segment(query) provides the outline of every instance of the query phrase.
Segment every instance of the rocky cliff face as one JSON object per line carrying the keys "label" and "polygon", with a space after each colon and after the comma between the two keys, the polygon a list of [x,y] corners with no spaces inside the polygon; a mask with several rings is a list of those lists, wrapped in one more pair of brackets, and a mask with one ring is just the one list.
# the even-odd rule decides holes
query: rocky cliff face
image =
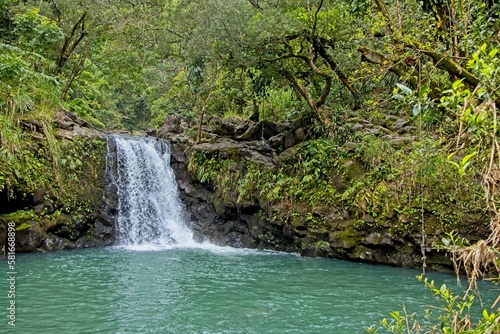
{"label": "rocky cliff face", "polygon": [[[37,188],[32,192],[22,183],[1,192],[0,233],[0,254],[5,253],[6,227],[9,222],[14,222],[16,230],[16,252],[39,252],[109,245],[113,243],[114,237],[113,221],[104,202],[104,197],[106,186],[105,178],[106,140],[102,134],[88,127],[85,122],[69,111],[61,110],[56,112],[54,123],[54,135],[59,152],[58,168],[52,167],[50,160],[46,162],[50,166],[33,167],[36,178],[33,182]],[[39,126],[37,121],[28,121],[23,124],[28,136],[32,137],[32,150],[44,151],[49,144],[42,126]]]}
{"label": "rocky cliff face", "polygon": [[[426,231],[425,240],[422,244],[422,233],[419,229],[395,230],[395,226],[404,226],[406,216],[393,211],[384,213],[384,217],[375,223],[375,218],[354,206],[346,207],[340,204],[319,204],[312,206],[305,203],[288,203],[284,201],[269,202],[262,199],[250,201],[241,200],[235,190],[231,188],[222,196],[212,183],[199,183],[194,171],[189,168],[193,156],[201,156],[205,159],[232,159],[237,170],[233,175],[246,173],[245,167],[249,161],[261,169],[274,171],[296,153],[296,145],[309,139],[304,125],[299,122],[276,124],[266,121],[257,123],[241,124],[226,122],[216,122],[213,126],[204,128],[205,143],[193,144],[185,134],[186,126],[179,118],[172,116],[166,120],[165,124],[155,135],[170,141],[172,150],[171,164],[176,174],[181,194],[192,223],[192,227],[198,239],[207,239],[217,244],[241,247],[268,249],[299,253],[306,256],[319,256],[354,260],[417,268],[422,266],[424,256],[427,267],[436,270],[452,270],[452,264],[445,255],[436,251],[432,246],[434,241],[439,241],[446,231],[439,229]],[[353,130],[383,136],[397,147],[413,138],[407,134],[412,130],[404,119],[393,120],[394,128],[390,131],[382,127],[376,127],[367,122],[353,122]],[[334,179],[337,189],[343,190],[363,172],[363,166],[355,159],[349,159],[344,165],[344,173]],[[485,217],[480,215],[469,215],[467,225],[480,226]],[[473,240],[485,235],[486,231],[479,229],[473,232],[467,230],[466,235]],[[424,213],[429,221],[438,219],[430,213]],[[310,224],[310,220],[321,221],[321,225]]]}

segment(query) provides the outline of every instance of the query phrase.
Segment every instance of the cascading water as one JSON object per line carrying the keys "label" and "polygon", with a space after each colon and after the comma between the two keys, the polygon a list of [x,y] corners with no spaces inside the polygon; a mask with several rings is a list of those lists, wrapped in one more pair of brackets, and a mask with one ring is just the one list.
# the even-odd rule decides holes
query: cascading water
{"label": "cascading water", "polygon": [[183,208],[179,198],[175,177],[170,165],[170,146],[165,142],[155,138],[115,135],[108,138],[108,175],[117,192],[116,241],[117,245],[133,248],[138,248],[190,246],[194,244],[192,233],[185,224]]}

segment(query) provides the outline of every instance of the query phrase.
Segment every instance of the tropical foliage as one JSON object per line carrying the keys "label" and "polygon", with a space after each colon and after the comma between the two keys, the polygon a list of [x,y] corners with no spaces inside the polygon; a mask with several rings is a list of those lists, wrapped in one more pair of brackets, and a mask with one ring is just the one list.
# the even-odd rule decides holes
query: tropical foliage
{"label": "tropical foliage", "polygon": [[[66,153],[78,151],[80,142],[73,149],[55,138],[54,119],[57,110],[66,109],[76,113],[94,127],[106,130],[143,130],[161,125],[167,115],[176,114],[197,122],[197,141],[201,140],[202,125],[214,118],[247,118],[257,110],[264,119],[279,121],[300,118],[307,121],[313,141],[302,143],[297,154],[274,175],[247,165],[247,173],[232,181],[220,175],[219,171],[234,172],[231,162],[195,160],[200,181],[239,189],[239,200],[251,199],[256,180],[262,182],[262,194],[269,200],[305,201],[313,205],[320,201],[338,200],[374,215],[384,214],[391,205],[412,215],[419,204],[442,216],[442,225],[455,228],[457,215],[446,208],[448,203],[465,210],[464,203],[481,209],[491,217],[491,237],[476,244],[446,248],[464,265],[473,285],[486,269],[497,267],[500,236],[499,190],[500,174],[499,118],[496,110],[500,99],[500,4],[490,0],[362,0],[340,1],[308,0],[217,0],[129,1],[57,0],[36,2],[0,0],[0,190],[30,195],[39,186],[62,188],[68,183],[62,175],[80,168],[81,158]],[[344,124],[362,119],[377,125],[389,116],[408,118],[416,130],[412,145],[404,150],[392,147],[378,137],[356,134]],[[362,180],[351,182],[341,191],[334,187],[334,173],[345,174],[348,159],[356,159],[364,169]],[[487,332],[498,317],[487,313],[480,328]],[[447,290],[437,289],[429,283],[429,288],[442,298]],[[397,333],[401,315],[395,314],[396,327],[384,327]],[[354,151],[345,149],[346,142],[358,143]],[[448,330],[444,324],[440,330],[447,333],[461,331],[454,327]]]}

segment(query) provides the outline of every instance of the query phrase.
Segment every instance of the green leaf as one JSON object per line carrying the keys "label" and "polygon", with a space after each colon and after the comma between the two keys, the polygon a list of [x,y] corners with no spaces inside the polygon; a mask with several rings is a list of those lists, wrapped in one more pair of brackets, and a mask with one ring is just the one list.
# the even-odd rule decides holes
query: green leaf
{"label": "green leaf", "polygon": [[461,166],[465,166],[467,165],[469,160],[477,154],[476,150],[475,152],[472,153],[467,155],[463,158],[461,162]]}
{"label": "green leaf", "polygon": [[302,180],[302,182],[307,183],[312,181],[313,179],[312,175],[305,175]]}
{"label": "green leaf", "polygon": [[459,80],[455,80],[457,81],[453,82],[452,87],[453,90],[457,90],[459,88],[463,87],[464,85],[461,79]]}
{"label": "green leaf", "polygon": [[488,55],[491,59],[495,58],[496,54],[498,53],[498,49],[497,48],[493,48],[495,49],[492,49]]}
{"label": "green leaf", "polygon": [[484,42],[482,46],[478,48],[480,51],[485,53],[486,52],[487,44],[485,43]]}
{"label": "green leaf", "polygon": [[393,99],[401,101],[403,101],[406,99],[400,94],[394,94],[393,97]]}
{"label": "green leaf", "polygon": [[411,95],[413,91],[408,87],[402,84],[398,83],[396,83],[396,86],[406,95]]}
{"label": "green leaf", "polygon": [[412,114],[415,116],[419,115],[421,112],[421,105],[422,104],[418,103],[414,105],[412,110]]}
{"label": "green leaf", "polygon": [[420,89],[419,88],[418,94],[418,98],[420,99],[424,97],[427,93],[429,89],[429,87],[428,83],[424,83]]}

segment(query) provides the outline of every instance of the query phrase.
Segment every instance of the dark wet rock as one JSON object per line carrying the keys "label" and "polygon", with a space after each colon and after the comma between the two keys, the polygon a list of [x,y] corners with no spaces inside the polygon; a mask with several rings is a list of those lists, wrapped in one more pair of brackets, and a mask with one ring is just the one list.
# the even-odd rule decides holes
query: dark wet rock
{"label": "dark wet rock", "polygon": [[171,115],[167,116],[162,127],[157,131],[157,136],[161,138],[167,138],[172,134],[179,134],[183,131],[183,127],[182,127],[184,120],[181,116],[177,115],[173,114],[175,115]]}
{"label": "dark wet rock", "polygon": [[263,120],[258,123],[252,125],[241,135],[236,139],[241,140],[253,140],[268,139],[278,134],[279,132],[276,124],[271,122],[267,120]]}
{"label": "dark wet rock", "polygon": [[99,221],[96,221],[94,227],[94,231],[96,236],[103,239],[112,237],[113,235],[113,227],[111,226],[106,226],[103,222]]}
{"label": "dark wet rock", "polygon": [[404,126],[396,131],[396,133],[402,135],[400,134],[405,134],[414,132],[416,129],[416,127],[412,126]]}
{"label": "dark wet rock", "polygon": [[5,250],[7,238],[7,227],[5,224],[1,224],[0,222],[0,255],[2,255],[6,253],[6,248]]}
{"label": "dark wet rock", "polygon": [[[186,166],[192,153],[199,154],[208,159],[232,159],[243,174],[248,162],[253,162],[262,169],[275,168],[294,159],[301,146],[296,144],[308,139],[305,120],[276,124],[265,121],[254,123],[249,122],[245,132],[240,135],[241,127],[237,122],[226,123],[215,121],[203,130],[213,135],[211,142],[195,144],[185,140],[181,142],[174,138],[183,134],[170,135],[172,155],[171,164],[177,179],[180,193],[196,240],[207,240],[220,245],[229,245],[237,247],[266,248],[294,252],[307,256],[321,256],[380,263],[409,267],[421,266],[420,236],[412,230],[395,236],[390,228],[405,223],[414,219],[397,213],[390,207],[385,208],[384,213],[376,215],[355,205],[345,209],[340,202],[332,205],[320,204],[314,206],[284,200],[271,202],[259,195],[260,189],[254,190],[257,194],[250,200],[238,199],[239,194],[233,189],[228,190],[224,199],[215,191],[213,184],[199,184],[188,171]],[[399,135],[396,131],[413,131],[407,120],[396,116],[387,117],[376,124],[357,118],[350,121],[354,128],[365,133],[371,133],[389,142],[394,147],[401,147],[412,143],[415,137]],[[351,186],[367,172],[361,160],[354,157],[343,161],[337,170],[332,168],[331,178],[336,191],[343,192]],[[449,263],[436,253],[428,252],[429,268],[450,268]],[[352,152],[362,143],[350,142],[343,146]],[[435,235],[428,234],[429,245],[441,232],[435,231]]]}
{"label": "dark wet rock", "polygon": [[36,189],[33,195],[33,203],[36,205],[41,204],[44,200],[44,193],[42,189]]}
{"label": "dark wet rock", "polygon": [[118,193],[117,195],[118,190],[116,185],[112,183],[111,183],[107,186],[105,200],[105,204],[108,210],[109,210],[115,213],[118,208]]}
{"label": "dark wet rock", "polygon": [[408,124],[408,120],[404,118],[399,118],[393,123],[392,128],[394,131],[398,131],[399,130]]}
{"label": "dark wet rock", "polygon": [[306,131],[303,127],[297,129],[293,132],[293,136],[296,142],[299,143],[305,140],[307,136]]}
{"label": "dark wet rock", "polygon": [[[185,152],[187,146],[185,142],[180,142],[172,140],[171,143],[170,147],[171,155],[170,160],[171,158],[171,163],[184,163],[188,160],[187,159]],[[177,139],[179,138],[174,138]]]}
{"label": "dark wet rock", "polygon": [[365,244],[372,245],[389,245],[389,246],[393,245],[393,241],[389,235],[382,235],[381,233],[375,232],[371,232],[365,239]]}
{"label": "dark wet rock", "polygon": [[77,246],[72,242],[68,240],[54,235],[49,233],[42,242],[41,249],[45,251],[57,251],[69,249],[73,249]]}
{"label": "dark wet rock", "polygon": [[281,122],[276,125],[277,131],[280,133],[282,133],[293,128],[294,128],[294,124],[291,122]]}
{"label": "dark wet rock", "polygon": [[272,149],[273,148],[275,150],[279,150],[283,147],[284,143],[284,136],[286,136],[282,133],[279,134],[274,136],[269,139],[269,143]]}
{"label": "dark wet rock", "polygon": [[24,228],[20,230],[16,231],[16,251],[21,252],[35,252],[42,242],[42,234],[40,230],[40,226],[34,221],[27,221],[25,224],[29,226],[28,228]]}
{"label": "dark wet rock", "polygon": [[242,135],[249,127],[248,121],[243,123],[235,121],[226,120],[222,121],[217,119],[212,121],[214,125],[213,131],[219,136],[230,137],[234,137]]}

